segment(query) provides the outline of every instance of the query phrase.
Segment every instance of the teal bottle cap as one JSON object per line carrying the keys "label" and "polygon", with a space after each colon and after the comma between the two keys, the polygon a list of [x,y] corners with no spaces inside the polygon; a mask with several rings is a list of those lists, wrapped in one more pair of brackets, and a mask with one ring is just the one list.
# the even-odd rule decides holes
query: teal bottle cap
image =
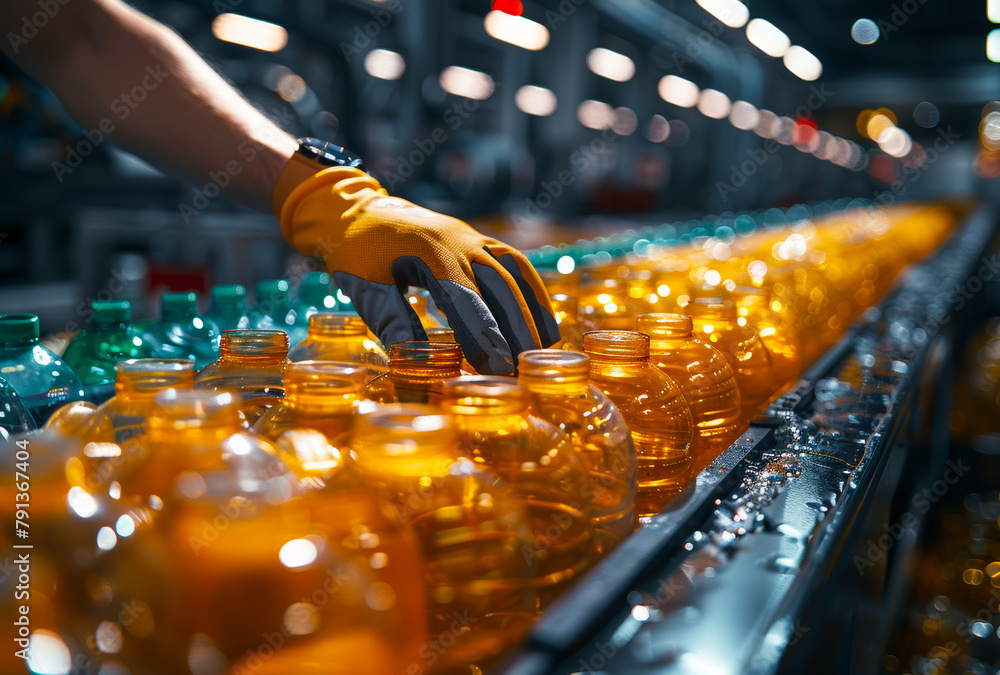
{"label": "teal bottle cap", "polygon": [[324,303],[325,297],[332,296],[331,287],[331,276],[323,272],[312,272],[302,277],[299,293],[299,300],[304,304],[322,308],[326,307]]}
{"label": "teal bottle cap", "polygon": [[236,307],[245,305],[246,288],[241,285],[217,285],[212,288],[212,294],[213,304],[217,306]]}
{"label": "teal bottle cap", "polygon": [[197,309],[197,296],[195,292],[179,293],[169,292],[163,294],[161,298],[161,315],[172,315],[183,314]]}
{"label": "teal bottle cap", "polygon": [[128,323],[131,319],[131,310],[129,301],[95,301],[91,303],[91,308],[93,312],[93,320],[97,323]]}
{"label": "teal bottle cap", "polygon": [[281,279],[267,279],[257,282],[256,289],[258,298],[269,297],[277,297],[287,295],[289,288],[288,281]]}
{"label": "teal bottle cap", "polygon": [[38,340],[40,336],[39,320],[36,315],[23,313],[0,314],[0,343],[15,344],[27,344]]}

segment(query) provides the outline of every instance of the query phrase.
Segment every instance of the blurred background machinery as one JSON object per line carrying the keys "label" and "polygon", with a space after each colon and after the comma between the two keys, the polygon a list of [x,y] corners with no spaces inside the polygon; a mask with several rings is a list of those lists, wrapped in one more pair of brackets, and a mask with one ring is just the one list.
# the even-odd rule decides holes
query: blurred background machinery
{"label": "blurred background machinery", "polygon": [[[300,0],[295,2],[147,0],[135,5],[174,28],[258,107],[292,133],[336,140],[359,153],[391,192],[474,222],[523,247],[587,237],[629,222],[652,226],[668,220],[851,196],[881,201],[988,193],[1000,168],[994,155],[1000,138],[1000,74],[990,61],[993,4],[936,1],[795,3],[786,1],[548,0],[537,2],[470,0]],[[77,127],[49,92],[4,60],[0,62],[0,279],[0,311],[34,308],[49,330],[76,319],[77,307],[114,283],[133,283],[136,294],[290,274],[302,261],[282,242],[269,218],[242,212],[218,196],[218,184],[186,186],[113,147],[113,136]],[[239,248],[238,268],[226,245]]]}

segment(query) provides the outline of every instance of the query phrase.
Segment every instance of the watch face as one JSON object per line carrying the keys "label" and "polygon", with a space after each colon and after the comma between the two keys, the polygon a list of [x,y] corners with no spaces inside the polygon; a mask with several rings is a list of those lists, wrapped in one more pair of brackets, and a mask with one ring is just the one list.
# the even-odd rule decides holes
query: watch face
{"label": "watch face", "polygon": [[347,166],[363,170],[363,163],[361,159],[342,146],[310,137],[299,138],[299,152],[308,158],[325,166]]}

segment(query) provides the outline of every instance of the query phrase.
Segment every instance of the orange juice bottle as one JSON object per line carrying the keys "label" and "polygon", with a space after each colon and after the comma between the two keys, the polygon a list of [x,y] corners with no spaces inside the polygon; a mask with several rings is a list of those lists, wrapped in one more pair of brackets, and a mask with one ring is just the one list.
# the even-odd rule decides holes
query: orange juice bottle
{"label": "orange juice bottle", "polygon": [[462,375],[461,364],[464,356],[461,348],[458,344],[443,342],[414,341],[394,344],[390,349],[390,371],[369,382],[366,397],[379,403],[404,403],[439,404],[442,396],[441,388],[444,381]]}
{"label": "orange juice bottle", "polygon": [[132,437],[143,433],[156,393],[168,389],[190,389],[193,385],[195,375],[193,362],[185,360],[163,359],[133,359],[117,363],[115,379],[115,394],[107,402],[83,415],[80,409],[73,411],[68,405],[56,412],[47,427],[62,433],[75,435],[84,442],[115,443],[119,444]]}
{"label": "orange juice bottle", "polygon": [[334,361],[359,365],[367,369],[370,379],[387,372],[389,359],[381,345],[369,334],[368,329],[361,317],[353,314],[319,312],[309,317],[309,336],[291,349],[288,356],[290,361]]}
{"label": "orange juice bottle", "polygon": [[196,375],[194,388],[236,392],[241,396],[243,413],[251,425],[268,408],[280,403],[284,395],[283,374],[288,364],[288,333],[278,330],[232,329],[223,332],[219,359],[210,364]]}
{"label": "orange juice bottle", "polygon": [[541,610],[593,563],[597,555],[597,542],[591,520],[595,506],[595,495],[585,466],[562,431],[549,423],[528,414],[526,391],[513,378],[471,376],[450,380],[444,384],[444,408],[454,417],[462,452],[496,473],[522,501],[528,513],[535,541],[523,551],[532,577],[531,588],[537,595],[537,605]]}
{"label": "orange juice bottle", "polygon": [[710,344],[693,337],[691,317],[675,314],[645,314],[638,317],[637,330],[650,336],[650,362],[670,377],[679,387],[691,411],[695,434],[691,448],[693,471],[696,473],[708,465],[737,438],[741,430],[740,419],[740,396],[733,371],[721,352]]}
{"label": "orange juice bottle", "polygon": [[555,349],[523,351],[519,357],[519,381],[529,392],[529,413],[554,425],[566,433],[587,470],[590,489],[593,494],[593,513],[592,522],[602,554],[611,550],[634,530],[637,524],[635,509],[636,485],[636,454],[628,426],[612,402],[598,389],[590,384],[589,357],[582,353]]}
{"label": "orange juice bottle", "polygon": [[724,356],[734,371],[741,398],[741,418],[746,421],[754,417],[776,387],[771,357],[756,331],[746,324],[745,319],[741,325],[735,304],[718,297],[696,298],[685,307],[693,323],[693,334],[715,346]]}
{"label": "orange juice bottle", "polygon": [[[413,672],[469,672],[469,664],[484,665],[521,641],[534,619],[536,593],[531,584],[528,561],[521,550],[532,543],[532,534],[522,505],[500,478],[459,454],[455,426],[450,418],[425,405],[384,406],[356,418],[352,445],[366,474],[378,486],[379,494],[393,504],[397,520],[411,525],[417,533],[427,565],[426,585],[429,599],[429,638],[423,653],[426,657]],[[441,649],[444,637],[450,644]]]}
{"label": "orange juice bottle", "polygon": [[667,375],[649,363],[649,336],[633,331],[591,331],[584,335],[584,351],[590,358],[590,379],[616,406],[629,426],[636,451],[638,464],[636,508],[641,522],[647,522],[687,485],[691,478],[691,460],[690,447],[693,440],[693,428],[691,412],[677,385]]}

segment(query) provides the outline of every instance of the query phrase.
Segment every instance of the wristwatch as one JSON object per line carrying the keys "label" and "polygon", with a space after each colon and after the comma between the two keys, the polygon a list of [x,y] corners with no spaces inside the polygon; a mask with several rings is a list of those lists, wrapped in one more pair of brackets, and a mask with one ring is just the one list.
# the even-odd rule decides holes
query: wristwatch
{"label": "wristwatch", "polygon": [[299,146],[297,152],[301,155],[326,167],[345,166],[356,168],[364,171],[363,160],[343,146],[310,137],[302,137],[297,139]]}
{"label": "wristwatch", "polygon": [[364,168],[362,159],[341,145],[309,137],[297,138],[298,147],[284,168],[272,196],[272,208],[276,216],[280,217],[280,210],[288,196],[299,184],[320,171],[334,167],[346,167],[356,169],[372,175]]}

